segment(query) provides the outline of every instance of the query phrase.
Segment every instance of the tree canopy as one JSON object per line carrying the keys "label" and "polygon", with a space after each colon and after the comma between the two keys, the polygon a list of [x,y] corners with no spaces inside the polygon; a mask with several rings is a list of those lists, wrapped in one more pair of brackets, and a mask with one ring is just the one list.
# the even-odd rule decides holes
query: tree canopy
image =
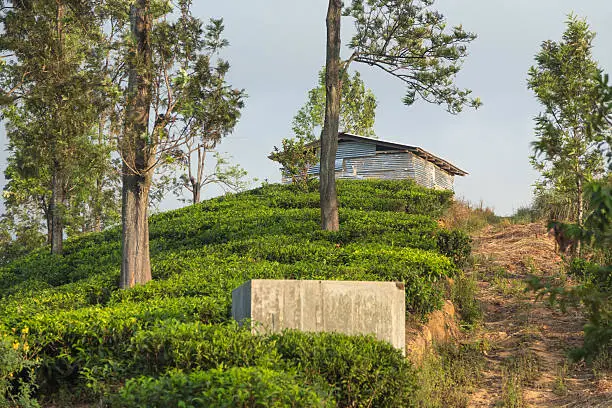
{"label": "tree canopy", "polygon": [[[340,119],[339,130],[349,133],[369,137],[376,137],[374,129],[377,101],[373,91],[366,86],[357,70],[352,76],[346,71],[341,72]],[[292,129],[295,136],[310,141],[318,139],[324,123],[325,101],[325,70],[323,66],[318,75],[318,85],[309,91],[306,103],[299,109],[292,122]]]}
{"label": "tree canopy", "polygon": [[602,175],[605,169],[603,152],[600,147],[610,130],[593,125],[598,122],[599,112],[600,88],[598,84],[600,69],[592,54],[592,42],[595,35],[590,29],[586,21],[570,14],[567,23],[567,27],[560,42],[545,41],[536,57],[536,64],[529,71],[528,85],[544,109],[535,120],[536,124],[535,128],[536,140],[533,144],[535,153],[531,158],[533,166],[542,173],[542,178],[536,186],[540,189],[550,189],[566,198],[566,205],[572,209],[569,220],[582,224],[585,209],[584,194],[584,186]]}

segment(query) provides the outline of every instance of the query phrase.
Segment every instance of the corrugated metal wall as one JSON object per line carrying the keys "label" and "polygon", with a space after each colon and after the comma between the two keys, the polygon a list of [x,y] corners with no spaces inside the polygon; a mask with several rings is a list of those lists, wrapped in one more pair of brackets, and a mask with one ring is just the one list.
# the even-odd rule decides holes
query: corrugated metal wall
{"label": "corrugated metal wall", "polygon": [[[401,179],[412,178],[419,184],[429,188],[453,189],[454,177],[430,162],[409,152],[385,153],[377,153],[375,144],[356,142],[343,142],[339,144],[335,162],[336,177],[346,179]],[[309,169],[309,174],[318,175],[320,164],[318,163]],[[290,179],[283,177],[283,183],[291,183]]]}
{"label": "corrugated metal wall", "polygon": [[338,174],[338,178],[357,178],[361,179],[366,178],[391,179],[404,179],[410,176],[410,153],[398,153],[396,154],[380,154],[368,157],[350,158],[345,159],[344,171]]}
{"label": "corrugated metal wall", "polygon": [[449,190],[453,190],[454,184],[454,176],[448,173],[437,167],[436,166],[435,173],[435,188],[445,189]]}
{"label": "corrugated metal wall", "polygon": [[339,142],[337,151],[336,158],[342,158],[361,157],[372,156],[376,154],[376,145],[373,143],[369,143],[346,141],[348,142]]}

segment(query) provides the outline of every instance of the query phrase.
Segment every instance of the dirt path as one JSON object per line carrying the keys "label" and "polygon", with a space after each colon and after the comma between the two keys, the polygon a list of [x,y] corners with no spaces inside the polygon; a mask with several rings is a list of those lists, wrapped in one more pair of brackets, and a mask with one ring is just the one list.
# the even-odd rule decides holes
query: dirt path
{"label": "dirt path", "polygon": [[470,407],[612,407],[612,382],[609,374],[596,372],[582,364],[571,364],[566,357],[566,351],[581,344],[584,319],[574,311],[563,314],[536,300],[532,292],[524,293],[524,279],[531,274],[550,277],[559,275],[562,262],[555,252],[554,240],[547,235],[543,225],[530,224],[499,227],[488,227],[474,239],[474,250],[477,261],[473,271],[476,275],[480,288],[479,295],[484,311],[484,323],[482,329],[474,335],[483,342],[487,362],[481,387],[472,395]]}

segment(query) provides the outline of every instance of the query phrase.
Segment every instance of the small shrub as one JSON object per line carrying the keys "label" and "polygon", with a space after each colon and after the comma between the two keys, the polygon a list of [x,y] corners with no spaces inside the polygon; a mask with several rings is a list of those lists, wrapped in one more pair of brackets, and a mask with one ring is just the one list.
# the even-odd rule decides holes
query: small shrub
{"label": "small shrub", "polygon": [[524,408],[525,406],[523,395],[523,390],[520,377],[520,374],[514,371],[504,368],[502,371],[501,400],[495,405],[504,408]]}
{"label": "small shrub", "polygon": [[483,315],[481,303],[476,298],[478,290],[477,282],[474,278],[463,273],[460,273],[455,279],[451,289],[451,297],[454,304],[458,309],[461,319],[461,326],[466,329],[471,329],[481,321]]}
{"label": "small shrub", "polygon": [[296,408],[321,407],[335,407],[333,399],[329,395],[329,391],[324,391],[302,384],[301,380],[291,373],[275,371],[269,369],[249,367],[249,368],[234,367],[227,369],[214,369],[207,371],[196,371],[188,374],[178,371],[171,372],[157,379],[146,377],[128,380],[125,385],[112,400],[111,406],[119,408],[134,408],[147,407],[151,408],[194,407],[242,407],[246,408],[265,407],[292,407]]}
{"label": "small shrub", "polygon": [[280,335],[272,335],[282,359],[297,367],[307,380],[316,382],[321,377],[333,390],[338,406],[343,407],[407,407],[414,406],[413,397],[416,390],[416,374],[410,363],[404,358],[400,351],[387,343],[378,341],[370,336],[351,336],[329,333],[306,334],[298,331],[287,331]]}
{"label": "small shrub", "polygon": [[457,267],[464,267],[471,253],[471,247],[472,239],[466,234],[459,230],[440,230],[437,235],[437,245],[440,253],[447,256],[452,259]]}
{"label": "small shrub", "polygon": [[612,275],[609,269],[603,267],[593,262],[577,257],[572,259],[569,266],[568,275],[573,276],[583,283],[590,283],[604,290],[612,291]]}
{"label": "small shrub", "polygon": [[36,383],[35,371],[39,365],[31,356],[30,347],[28,343],[28,329],[24,328],[19,336],[9,335],[6,333],[0,334],[0,407],[12,407],[17,406],[27,408],[40,406],[32,396],[36,388],[35,381]]}

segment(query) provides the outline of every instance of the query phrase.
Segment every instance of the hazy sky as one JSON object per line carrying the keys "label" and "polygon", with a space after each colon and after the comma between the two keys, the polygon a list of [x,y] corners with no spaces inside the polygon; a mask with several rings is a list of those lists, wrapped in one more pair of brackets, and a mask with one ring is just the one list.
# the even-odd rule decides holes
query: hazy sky
{"label": "hazy sky", "polygon": [[[469,172],[469,176],[456,178],[456,191],[458,196],[493,207],[500,214],[508,214],[531,200],[532,184],[537,177],[528,160],[533,133],[533,118],[541,109],[526,86],[527,72],[543,40],[560,40],[570,11],[586,18],[597,35],[594,45],[594,55],[604,70],[612,73],[612,0],[438,0],[434,6],[447,17],[450,24],[463,24],[464,28],[477,34],[478,38],[469,48],[470,53],[457,80],[458,86],[470,88],[485,103],[478,111],[467,110],[456,116],[449,115],[442,107],[420,102],[409,108],[400,102],[405,92],[402,83],[367,66],[352,64],[378,98],[376,132],[379,138],[422,147]],[[222,55],[232,63],[230,79],[233,86],[245,89],[249,95],[241,120],[234,133],[220,144],[218,150],[229,154],[249,172],[249,176],[276,182],[280,179],[278,166],[266,156],[283,137],[289,137],[292,117],[305,100],[307,91],[315,85],[318,71],[325,61],[325,28],[326,0],[291,1],[283,0],[226,0],[220,1],[194,0],[195,14],[201,18],[223,17],[230,46]],[[353,27],[349,19],[343,19],[343,43],[348,42]],[[0,151],[0,168],[4,169],[6,152]],[[169,207],[179,205],[173,199],[163,205]],[[6,141],[2,131],[0,142],[4,147]]]}

